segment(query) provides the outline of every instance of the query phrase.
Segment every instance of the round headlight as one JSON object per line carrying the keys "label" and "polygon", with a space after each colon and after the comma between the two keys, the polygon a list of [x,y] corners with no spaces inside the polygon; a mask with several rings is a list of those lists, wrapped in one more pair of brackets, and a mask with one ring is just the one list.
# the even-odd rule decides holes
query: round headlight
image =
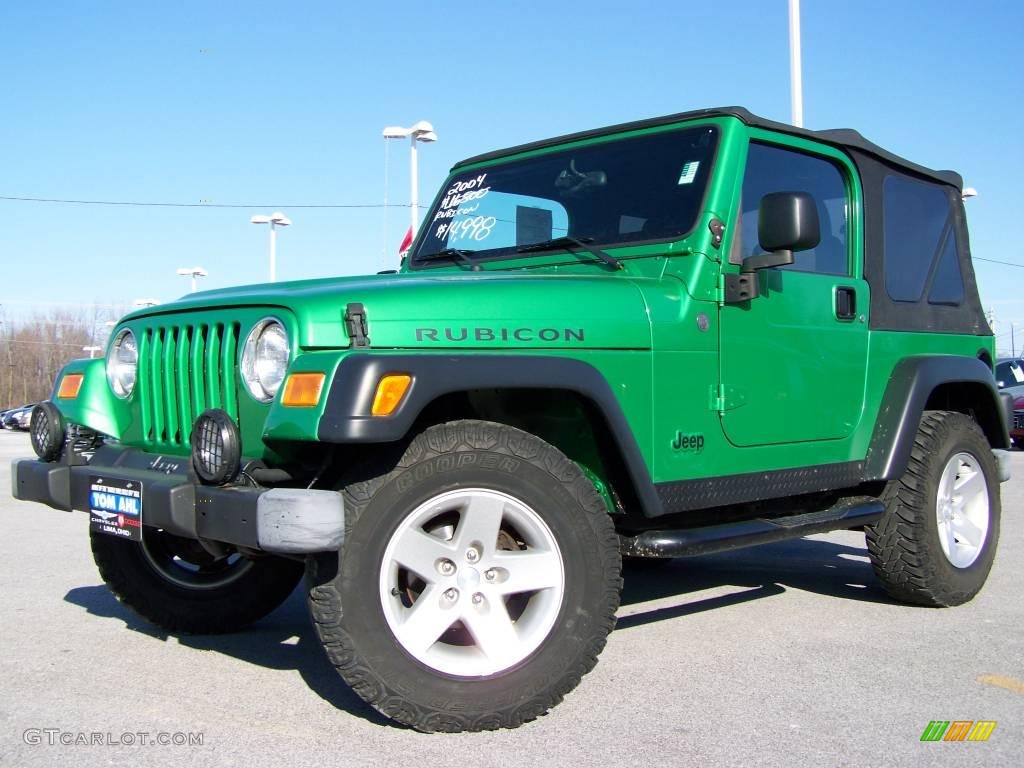
{"label": "round headlight", "polygon": [[130,330],[124,329],[116,335],[113,342],[109,348],[106,363],[106,369],[108,380],[113,391],[119,398],[126,398],[131,395],[135,385],[138,365],[138,348],[135,336]]}
{"label": "round headlight", "polygon": [[244,345],[241,362],[241,370],[243,381],[250,394],[259,402],[268,402],[272,400],[280,388],[287,370],[290,354],[290,349],[286,331],[279,321],[269,318],[259,322],[250,332]]}

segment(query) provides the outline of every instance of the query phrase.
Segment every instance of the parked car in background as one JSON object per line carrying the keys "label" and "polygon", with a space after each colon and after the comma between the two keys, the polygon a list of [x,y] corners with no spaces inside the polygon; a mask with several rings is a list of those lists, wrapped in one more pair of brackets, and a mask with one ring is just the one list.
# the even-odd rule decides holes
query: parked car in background
{"label": "parked car in background", "polygon": [[2,422],[5,429],[16,429],[17,427],[15,418],[15,414],[21,409],[11,409],[3,413],[2,418]]}
{"label": "parked car in background", "polygon": [[1024,362],[1019,358],[1001,358],[997,360],[995,371],[995,377],[999,390],[1009,393],[1015,397],[1024,395]]}
{"label": "parked car in background", "polygon": [[1024,449],[1024,394],[1015,398],[1013,417],[1011,425],[1010,435],[1015,446],[1020,449]]}
{"label": "parked car in background", "polygon": [[5,411],[2,418],[4,427],[8,429],[28,430],[31,417],[32,410],[35,404],[30,404],[22,407]]}

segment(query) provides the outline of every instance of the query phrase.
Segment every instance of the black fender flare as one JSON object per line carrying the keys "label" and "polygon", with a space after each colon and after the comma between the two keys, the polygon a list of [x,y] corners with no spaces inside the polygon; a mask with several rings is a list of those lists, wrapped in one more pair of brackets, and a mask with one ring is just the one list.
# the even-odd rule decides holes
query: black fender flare
{"label": "black fender flare", "polygon": [[[591,402],[602,415],[618,446],[644,513],[649,516],[660,514],[661,505],[635,436],[607,380],[594,366],[577,359],[543,355],[498,355],[382,354],[358,353],[347,356],[339,365],[330,387],[318,428],[319,441],[331,443],[384,443],[397,441],[405,437],[424,408],[441,395],[480,389],[550,389],[574,392]],[[395,412],[388,416],[372,416],[371,408],[378,381],[387,374],[409,374],[412,378],[410,386]]]}
{"label": "black fender flare", "polygon": [[877,417],[865,464],[865,480],[892,480],[902,475],[910,459],[911,451],[921,418],[930,397],[937,387],[946,384],[976,384],[985,390],[987,402],[978,403],[982,407],[991,407],[996,418],[982,425],[992,448],[1009,448],[1009,437],[1004,407],[997,391],[991,368],[979,358],[946,355],[906,357],[898,363],[890,376]]}

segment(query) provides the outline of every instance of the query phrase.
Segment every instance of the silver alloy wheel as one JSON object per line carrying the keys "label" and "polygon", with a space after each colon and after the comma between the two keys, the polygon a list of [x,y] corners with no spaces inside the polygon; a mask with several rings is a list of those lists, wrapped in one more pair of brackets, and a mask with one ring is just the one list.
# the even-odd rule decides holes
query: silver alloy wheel
{"label": "silver alloy wheel", "polygon": [[966,568],[973,564],[980,554],[987,539],[989,526],[989,497],[986,479],[979,461],[971,453],[961,452],[951,457],[944,468],[939,482],[936,503],[936,512],[940,544],[946,557],[952,565],[958,568]]}
{"label": "silver alloy wheel", "polygon": [[454,676],[479,677],[497,674],[523,661],[540,646],[554,626],[563,601],[565,577],[561,552],[549,527],[535,511],[521,501],[504,493],[478,487],[445,492],[419,505],[402,521],[386,546],[379,574],[380,598],[387,624],[402,647],[417,661],[437,671]]}
{"label": "silver alloy wheel", "polygon": [[143,527],[141,549],[146,560],[160,576],[177,586],[192,590],[207,590],[225,586],[245,575],[253,565],[253,561],[236,553],[221,557],[216,557],[207,552],[198,542],[172,535],[161,529],[148,529]]}

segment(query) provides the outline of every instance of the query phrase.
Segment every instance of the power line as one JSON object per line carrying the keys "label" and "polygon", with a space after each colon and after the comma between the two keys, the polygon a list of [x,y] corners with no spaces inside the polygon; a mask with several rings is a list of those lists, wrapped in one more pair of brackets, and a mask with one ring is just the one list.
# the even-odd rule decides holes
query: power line
{"label": "power line", "polygon": [[[326,203],[322,204],[238,203],[190,203],[164,202],[120,201],[65,199],[25,197],[12,196],[0,196],[0,200],[28,202],[86,205],[148,207],[197,208],[260,208],[283,209],[289,208],[296,209],[375,209],[391,207],[409,207],[409,204],[388,204],[384,203],[368,204],[346,204]],[[420,204],[419,208],[427,207]]]}
{"label": "power line", "polygon": [[0,298],[0,308],[4,305],[27,305],[31,306],[40,305],[53,305],[63,307],[82,307],[90,309],[112,309],[127,312],[132,308],[125,303],[120,304],[110,303],[82,302],[73,302],[53,300],[15,299]]}
{"label": "power line", "polygon": [[[81,348],[82,343],[72,343],[52,342],[28,340],[21,340],[10,338],[0,338],[0,343],[15,344],[41,345],[46,346],[75,347]],[[87,343],[88,339],[84,342]]]}
{"label": "power line", "polygon": [[1024,264],[1022,264],[979,257],[971,257],[975,261],[980,261],[1015,267],[1020,268],[1024,268]]}

